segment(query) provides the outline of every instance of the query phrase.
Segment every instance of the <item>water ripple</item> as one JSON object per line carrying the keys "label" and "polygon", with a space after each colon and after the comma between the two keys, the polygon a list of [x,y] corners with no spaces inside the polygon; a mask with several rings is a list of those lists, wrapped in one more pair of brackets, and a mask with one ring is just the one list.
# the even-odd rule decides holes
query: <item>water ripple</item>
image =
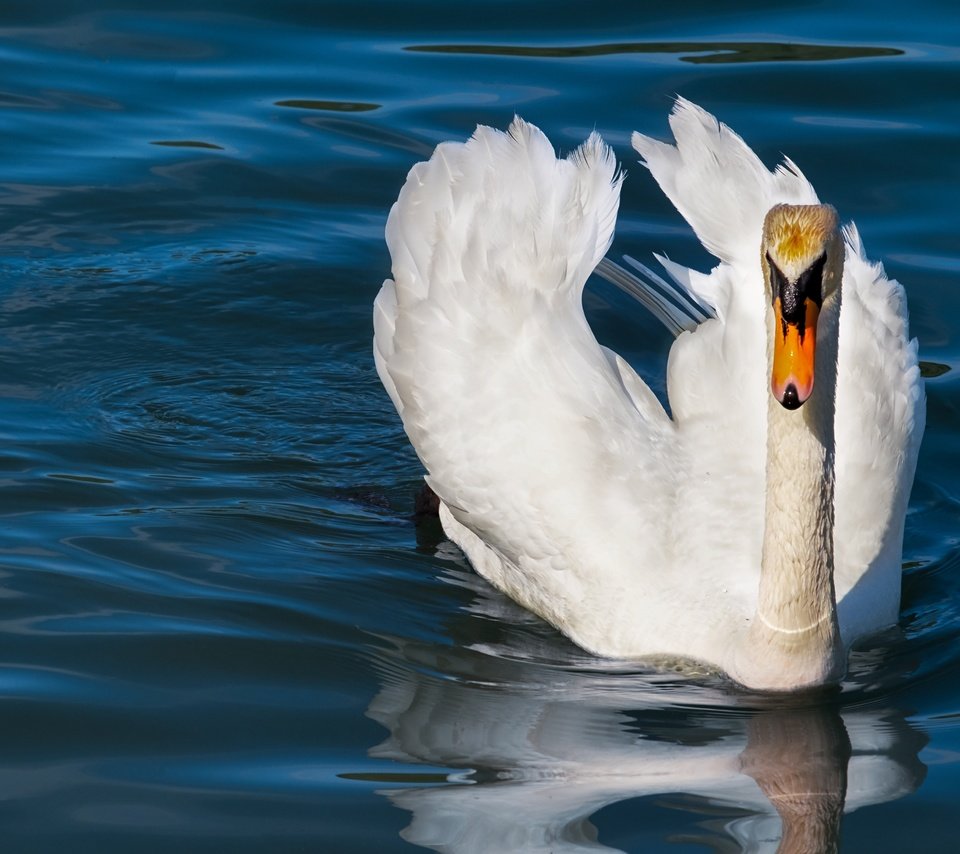
{"label": "water ripple", "polygon": [[[455,850],[563,846],[568,850],[666,850],[678,838],[725,850],[761,850],[781,834],[781,818],[769,797],[789,764],[839,819],[836,781],[845,776],[843,844],[857,850],[910,850],[921,818],[931,850],[953,850],[952,795],[957,783],[960,517],[955,438],[960,419],[954,304],[957,53],[943,14],[878,7],[665,6],[626,13],[623,4],[544,6],[523,1],[470,10],[429,0],[335,4],[138,0],[124,10],[53,3],[7,5],[0,37],[5,76],[0,94],[0,361],[0,603],[0,780],[8,848],[33,851],[264,850]],[[538,123],[565,152],[600,129],[628,170],[613,253],[647,257],[655,250],[705,270],[713,264],[653,185],[628,146],[633,128],[662,137],[673,92],[702,102],[745,135],[770,165],[787,151],[906,286],[928,386],[929,424],[906,530],[902,625],[856,650],[842,690],[782,703],[741,691],[720,676],[595,659],[485,585],[437,528],[411,519],[422,470],[378,381],[370,354],[370,305],[390,266],[382,230],[405,173],[441,140],[466,138],[479,121],[502,127],[516,111]],[[662,377],[668,338],[598,282],[590,282],[585,308],[600,337],[649,376]],[[813,760],[791,746],[820,745]]]}

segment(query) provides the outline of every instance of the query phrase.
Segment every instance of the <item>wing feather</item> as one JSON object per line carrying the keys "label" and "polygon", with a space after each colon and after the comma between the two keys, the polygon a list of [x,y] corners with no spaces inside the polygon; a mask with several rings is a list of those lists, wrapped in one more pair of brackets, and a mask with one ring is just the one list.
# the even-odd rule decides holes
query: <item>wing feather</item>
{"label": "wing feather", "polygon": [[925,423],[925,394],[920,374],[916,339],[910,340],[905,292],[899,282],[887,278],[881,265],[867,261],[857,229],[852,224],[845,229],[846,250],[840,330],[836,425],[837,482],[836,489],[836,562],[835,581],[844,636],[853,637],[895,623],[898,614],[904,518]]}
{"label": "wing feather", "polygon": [[[659,185],[721,264],[705,275],[658,257],[672,283],[638,264],[639,277],[610,263],[602,273],[646,304],[678,335],[670,353],[667,381],[673,421],[630,365],[598,344],[582,314],[582,286],[610,246],[621,186],[613,155],[596,134],[562,160],[539,129],[516,118],[507,133],[481,126],[467,143],[442,143],[428,162],[413,167],[388,219],[386,234],[394,269],[374,304],[374,357],[382,380],[440,499],[443,526],[483,576],[588,649],[605,652],[659,649],[678,606],[703,616],[678,643],[683,653],[712,661],[718,644],[731,642],[755,608],[763,519],[767,400],[765,304],[758,261],[763,217],[774,203],[813,204],[818,196],[791,160],[770,172],[739,137],[703,110],[680,98],[670,119],[675,146],[634,134],[633,143]],[[903,288],[866,259],[855,227],[847,228],[837,394],[836,586],[842,631],[849,640],[897,619],[903,520],[926,416],[915,341],[910,341]],[[638,585],[638,567],[671,574],[668,584]]]}
{"label": "wing feather", "polygon": [[[507,134],[481,126],[466,144],[442,144],[428,163],[415,165],[388,219],[387,240],[393,261],[394,284],[386,282],[375,306],[375,357],[408,435],[428,473],[428,481],[445,504],[442,516],[447,533],[465,550],[477,569],[522,604],[565,628],[576,640],[601,635],[600,628],[576,625],[576,620],[605,621],[608,608],[571,608],[569,602],[599,594],[594,580],[602,573],[605,598],[618,584],[617,575],[636,565],[666,565],[663,552],[669,539],[666,507],[637,511],[668,484],[673,426],[655,396],[626,364],[598,344],[584,317],[580,296],[586,279],[610,246],[619,200],[620,178],[613,154],[596,133],[566,159],[558,159],[546,137],[534,126],[515,118]],[[651,613],[665,610],[650,602]]]}
{"label": "wing feather", "polygon": [[706,248],[723,261],[755,264],[764,215],[774,203],[815,204],[818,198],[812,187],[792,162],[787,161],[771,173],[739,135],[701,108],[683,98],[678,98],[670,118],[670,123],[677,145],[666,144],[634,132],[632,143],[662,190],[690,224]]}

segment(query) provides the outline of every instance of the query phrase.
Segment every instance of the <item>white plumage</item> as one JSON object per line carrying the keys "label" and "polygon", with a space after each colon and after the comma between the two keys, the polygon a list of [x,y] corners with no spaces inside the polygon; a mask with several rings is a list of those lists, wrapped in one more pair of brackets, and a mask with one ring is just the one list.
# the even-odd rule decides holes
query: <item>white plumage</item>
{"label": "white plumage", "polygon": [[[679,336],[669,353],[668,388],[672,419],[629,365],[597,342],[584,317],[580,296],[586,280],[611,245],[621,179],[611,152],[595,133],[567,159],[558,159],[541,131],[517,118],[506,133],[481,126],[466,144],[445,143],[412,170],[389,216],[386,233],[395,278],[385,282],[374,306],[376,366],[440,500],[443,526],[482,576],[590,651],[612,657],[703,660],[756,687],[786,688],[837,677],[759,673],[742,654],[755,640],[757,612],[767,497],[791,485],[767,482],[768,303],[760,262],[763,219],[775,204],[815,205],[814,189],[790,162],[770,173],[739,137],[697,106],[680,99],[670,119],[676,146],[634,134],[634,144],[656,181],[720,263],[709,275],[665,264],[676,285],[715,315]],[[924,396],[902,288],[864,258],[860,237],[851,225],[845,231],[835,422],[835,599],[842,645],[897,621],[903,522],[924,423]]]}

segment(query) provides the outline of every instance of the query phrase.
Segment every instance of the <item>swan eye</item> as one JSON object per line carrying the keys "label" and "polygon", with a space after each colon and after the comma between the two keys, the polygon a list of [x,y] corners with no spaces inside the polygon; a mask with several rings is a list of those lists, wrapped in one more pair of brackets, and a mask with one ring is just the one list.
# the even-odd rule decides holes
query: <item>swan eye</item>
{"label": "swan eye", "polygon": [[788,285],[788,281],[786,277],[773,260],[769,252],[766,252],[766,258],[770,273],[771,297],[773,304],[779,299],[783,300],[785,292],[789,290]]}
{"label": "swan eye", "polygon": [[782,321],[786,324],[794,324],[803,328],[805,317],[805,302],[809,301],[820,308],[823,301],[823,277],[827,255],[823,253],[792,282],[785,275],[775,263],[767,251],[766,258],[770,272],[771,298],[773,303],[780,299]]}
{"label": "swan eye", "polygon": [[811,300],[821,307],[823,299],[823,275],[827,256],[824,252],[798,277],[797,288],[803,298]]}

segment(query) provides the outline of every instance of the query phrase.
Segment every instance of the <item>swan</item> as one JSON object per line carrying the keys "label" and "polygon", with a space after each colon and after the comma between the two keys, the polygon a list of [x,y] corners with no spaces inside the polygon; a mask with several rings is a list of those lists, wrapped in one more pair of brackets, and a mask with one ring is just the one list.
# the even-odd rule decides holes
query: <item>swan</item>
{"label": "swan", "polygon": [[[481,125],[466,143],[441,143],[428,161],[413,166],[386,223],[393,278],[385,281],[374,303],[374,360],[435,494],[444,531],[489,582],[593,654],[678,666],[706,664],[752,690],[787,691],[836,682],[844,677],[849,648],[857,639],[897,623],[904,519],[925,420],[925,398],[902,286],[867,259],[855,225],[844,226],[789,159],[771,172],[738,135],[695,104],[679,98],[670,116],[673,144],[633,134],[633,145],[661,189],[719,264],[707,275],[659,257],[670,281],[637,264],[638,278],[604,258],[612,240],[623,177],[610,150],[596,132],[566,158],[558,158],[542,131],[517,117],[505,133]],[[626,281],[677,334],[669,353],[666,388],[670,412],[623,358],[598,343],[585,318],[581,300],[584,283],[598,265],[612,278]]]}

